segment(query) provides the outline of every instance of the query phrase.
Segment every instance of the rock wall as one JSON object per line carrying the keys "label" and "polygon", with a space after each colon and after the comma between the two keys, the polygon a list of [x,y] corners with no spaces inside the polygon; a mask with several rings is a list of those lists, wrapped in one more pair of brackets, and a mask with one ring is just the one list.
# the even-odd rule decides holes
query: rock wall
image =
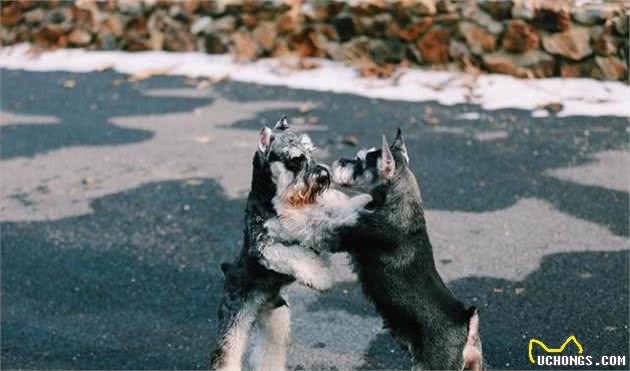
{"label": "rock wall", "polygon": [[1,2],[1,41],[3,46],[26,41],[43,48],[78,47],[93,49],[139,51],[143,50],[202,51],[209,53],[231,53],[241,61],[265,57],[299,56],[298,68],[311,68],[315,64],[306,57],[322,57],[354,64],[363,75],[390,76],[397,66],[419,65],[437,69],[459,69],[475,73],[482,71],[509,74],[520,77],[587,77],[628,81],[630,1],[614,1],[592,4],[563,0],[452,1],[446,0],[373,0],[344,2],[311,0],[259,1],[142,1],[98,2],[81,0],[74,2],[43,2],[22,0]]}

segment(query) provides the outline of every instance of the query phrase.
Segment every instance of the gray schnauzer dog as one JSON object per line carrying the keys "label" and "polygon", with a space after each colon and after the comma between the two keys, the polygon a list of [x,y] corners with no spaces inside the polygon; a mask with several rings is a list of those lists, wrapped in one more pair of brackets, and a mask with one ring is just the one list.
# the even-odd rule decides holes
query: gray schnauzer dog
{"label": "gray schnauzer dog", "polygon": [[395,141],[390,148],[384,135],[381,149],[361,150],[354,159],[339,159],[332,164],[333,182],[359,189],[368,188],[373,198],[374,213],[359,216],[359,221],[353,226],[340,228],[338,249],[349,252],[365,294],[374,304],[393,336],[410,351],[415,369],[461,369],[479,370],[483,368],[482,348],[479,333],[479,318],[475,307],[466,308],[455,296],[443,281],[436,269],[424,215],[422,199],[417,181],[409,167],[409,158],[403,137],[399,128]]}
{"label": "gray schnauzer dog", "polygon": [[254,156],[251,188],[245,212],[244,242],[240,253],[232,264],[224,263],[220,265],[225,277],[224,292],[218,311],[218,330],[217,345],[211,356],[211,369],[239,370],[251,330],[255,329],[249,366],[255,370],[284,370],[290,330],[288,305],[281,293],[281,289],[295,281],[318,290],[325,290],[332,284],[328,270],[327,251],[337,242],[335,231],[340,227],[353,225],[365,211],[364,207],[372,198],[366,194],[350,197],[329,188],[331,177],[327,167],[314,161],[312,157],[313,144],[308,136],[289,130],[287,119],[283,117],[272,130],[265,127],[259,135],[258,148]]}

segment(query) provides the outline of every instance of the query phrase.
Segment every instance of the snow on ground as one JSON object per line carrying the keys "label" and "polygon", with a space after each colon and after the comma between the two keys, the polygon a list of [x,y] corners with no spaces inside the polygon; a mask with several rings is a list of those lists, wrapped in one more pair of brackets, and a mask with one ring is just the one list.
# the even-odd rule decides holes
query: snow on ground
{"label": "snow on ground", "polygon": [[276,59],[265,59],[250,63],[237,63],[229,55],[210,55],[202,53],[140,52],[133,53],[117,51],[90,51],[78,49],[62,49],[54,51],[34,52],[29,44],[21,44],[16,46],[0,48],[0,67],[33,71],[55,71],[86,72],[109,69],[128,74],[160,74],[215,78],[228,78],[238,81],[330,92],[345,93],[390,100],[419,101],[436,101],[445,105],[464,103],[478,104],[485,109],[519,108],[533,111],[533,115],[541,116],[540,107],[552,103],[561,103],[563,108],[557,115],[615,116],[630,117],[630,87],[623,82],[601,81],[591,79],[557,78],[526,80],[504,75],[481,75],[477,78],[461,73],[407,69],[388,79],[380,79],[359,77],[353,68],[338,62],[317,60],[321,67],[310,70],[298,70],[287,67],[287,63]]}

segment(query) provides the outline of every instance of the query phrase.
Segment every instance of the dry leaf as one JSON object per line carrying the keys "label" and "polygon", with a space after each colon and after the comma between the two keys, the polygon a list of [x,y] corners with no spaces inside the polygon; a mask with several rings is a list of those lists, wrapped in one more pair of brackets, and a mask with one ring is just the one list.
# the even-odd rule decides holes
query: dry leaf
{"label": "dry leaf", "polygon": [[69,80],[65,80],[63,83],[63,86],[66,88],[72,89],[73,88],[76,86],[76,82],[74,80],[70,79]]}
{"label": "dry leaf", "polygon": [[159,75],[164,75],[171,71],[173,67],[166,67],[164,68],[149,68],[141,70],[128,77],[127,80],[131,82],[135,82],[147,79],[148,78]]}

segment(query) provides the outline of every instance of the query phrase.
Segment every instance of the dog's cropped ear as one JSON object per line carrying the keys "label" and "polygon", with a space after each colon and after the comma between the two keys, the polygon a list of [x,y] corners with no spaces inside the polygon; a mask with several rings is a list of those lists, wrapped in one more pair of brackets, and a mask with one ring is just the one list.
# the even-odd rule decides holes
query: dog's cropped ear
{"label": "dog's cropped ear", "polygon": [[285,130],[289,128],[288,120],[285,114],[278,122],[277,122],[274,128],[274,130]]}
{"label": "dog's cropped ear", "polygon": [[383,134],[382,152],[381,157],[380,171],[383,178],[388,179],[392,178],[395,172],[396,167],[394,158],[386,138],[385,134]]}
{"label": "dog's cropped ear", "polygon": [[259,135],[257,146],[258,146],[258,150],[262,153],[266,153],[269,149],[271,144],[272,132],[268,127],[264,127],[261,131]]}
{"label": "dog's cropped ear", "polygon": [[406,145],[400,128],[398,128],[396,138],[393,144],[392,145],[392,151],[397,154],[398,154],[405,160],[406,164],[409,164],[409,158]]}

